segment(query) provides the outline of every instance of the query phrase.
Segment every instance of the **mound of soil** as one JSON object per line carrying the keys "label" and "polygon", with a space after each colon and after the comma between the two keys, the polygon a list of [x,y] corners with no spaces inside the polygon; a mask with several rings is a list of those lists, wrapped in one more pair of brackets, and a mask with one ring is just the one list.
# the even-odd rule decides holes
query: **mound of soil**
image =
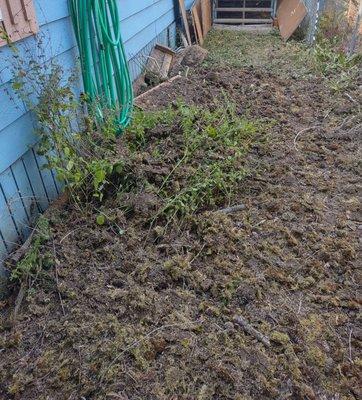
{"label": "mound of soil", "polygon": [[196,67],[202,64],[202,63],[208,55],[208,51],[204,48],[197,45],[192,45],[184,49],[180,52],[176,54],[174,61],[172,66],[170,75],[173,76],[178,74],[186,67]]}
{"label": "mound of soil", "polygon": [[[250,173],[237,187],[237,201],[246,207],[229,214],[218,212],[226,204],[217,204],[186,217],[179,223],[149,224],[150,211],[157,209],[159,199],[148,195],[146,190],[127,200],[134,212],[124,212],[123,199],[109,197],[101,210],[112,223],[96,224],[97,211],[81,212],[69,204],[53,208],[48,215],[51,226],[51,235],[42,248],[53,255],[56,264],[32,282],[14,322],[12,318],[14,298],[1,303],[0,338],[0,397],[6,399],[124,399],[216,399],[359,399],[361,394],[358,381],[361,365],[361,342],[358,256],[362,222],[359,196],[360,184],[360,123],[358,82],[354,82],[347,93],[332,91],[326,80],[312,72],[296,79],[292,73],[281,74],[263,66],[242,68],[225,65],[204,65],[159,91],[155,90],[142,100],[145,108],[161,108],[182,99],[186,103],[213,109],[230,101],[238,105],[236,112],[249,118],[267,119],[271,122],[262,140],[250,147],[244,161]],[[148,134],[147,140],[180,140],[176,127],[170,131],[160,126]],[[163,171],[150,169],[144,161],[151,154],[141,154],[139,170],[155,179]],[[240,315],[248,324],[246,330],[234,321]],[[266,37],[263,52],[276,41]],[[240,35],[238,41],[253,39]]]}

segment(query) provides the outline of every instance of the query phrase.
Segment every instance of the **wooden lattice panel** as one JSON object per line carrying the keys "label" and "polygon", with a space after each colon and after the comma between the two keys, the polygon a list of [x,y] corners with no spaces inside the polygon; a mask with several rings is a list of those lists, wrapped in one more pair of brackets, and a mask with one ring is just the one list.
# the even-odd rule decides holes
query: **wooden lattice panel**
{"label": "wooden lattice panel", "polygon": [[35,34],[38,32],[38,24],[37,24],[33,0],[0,0],[1,19],[0,24],[1,35],[0,36],[0,46],[6,45],[9,42],[14,42]]}

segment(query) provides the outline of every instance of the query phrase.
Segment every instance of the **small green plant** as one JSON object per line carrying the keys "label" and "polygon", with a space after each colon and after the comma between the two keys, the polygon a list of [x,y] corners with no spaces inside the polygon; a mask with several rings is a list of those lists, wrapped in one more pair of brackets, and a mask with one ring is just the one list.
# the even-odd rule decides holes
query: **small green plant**
{"label": "small green plant", "polygon": [[[72,199],[79,202],[80,198],[84,199],[92,196],[101,201],[103,197],[106,186],[110,183],[108,179],[113,171],[113,162],[115,151],[115,139],[118,127],[115,122],[117,110],[106,110],[103,114],[102,119],[98,116],[96,104],[90,104],[85,96],[77,97],[73,89],[76,84],[76,74],[66,71],[54,61],[45,64],[42,59],[33,58],[29,56],[22,58],[19,54],[17,47],[12,46],[14,65],[12,86],[14,90],[36,117],[35,129],[40,139],[37,152],[46,158],[47,162],[45,167],[54,170],[59,181],[63,182]],[[43,49],[40,42],[39,47]]]}
{"label": "small green plant", "polygon": [[185,144],[183,155],[174,168],[178,168],[185,163],[191,163],[193,167],[193,172],[188,178],[184,187],[176,193],[172,193],[169,183],[171,176],[167,177],[161,185],[160,193],[165,199],[165,205],[162,210],[168,217],[183,216],[194,213],[201,207],[214,206],[226,200],[230,201],[238,186],[238,182],[244,179],[246,171],[243,165],[244,157],[253,137],[258,130],[258,124],[247,120],[237,115],[233,105],[213,110],[203,109],[181,105],[179,109]]}
{"label": "small green plant", "polygon": [[130,127],[127,130],[126,140],[129,148],[131,151],[135,151],[139,150],[145,146],[147,141],[146,137],[148,132],[154,128],[159,125],[170,125],[176,116],[176,111],[170,107],[160,110],[150,112],[146,112],[146,113],[139,109],[136,109],[133,114],[132,123]]}
{"label": "small green plant", "polygon": [[12,46],[12,43],[9,37],[9,36],[5,30],[1,27],[0,28],[0,39],[6,41],[8,46]]}
{"label": "small green plant", "polygon": [[315,45],[312,51],[316,65],[320,72],[324,74],[336,73],[354,68],[358,61],[359,57],[355,55],[351,57],[347,55],[342,51],[337,49],[337,43],[334,39],[330,40],[325,38],[319,40]]}
{"label": "small green plant", "polygon": [[50,252],[43,251],[43,246],[46,241],[49,240],[51,233],[48,219],[44,216],[40,216],[35,227],[31,245],[25,256],[18,262],[16,266],[12,269],[10,279],[13,281],[21,281],[25,279],[29,280],[36,277],[42,270],[50,268],[53,264],[53,254]]}

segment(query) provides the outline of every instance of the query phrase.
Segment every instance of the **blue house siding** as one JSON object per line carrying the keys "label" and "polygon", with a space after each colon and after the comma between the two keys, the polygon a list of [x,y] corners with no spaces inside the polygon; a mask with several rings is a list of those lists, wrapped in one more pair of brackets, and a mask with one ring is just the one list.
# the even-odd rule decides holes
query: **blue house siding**
{"label": "blue house siding", "polygon": [[[38,139],[34,133],[34,118],[23,103],[14,94],[11,86],[13,55],[10,47],[1,47],[0,52],[0,247],[0,275],[4,273],[1,263],[17,244],[26,239],[38,214],[46,209],[51,201],[57,198],[60,192],[60,186],[52,172],[41,168],[45,160],[37,154],[36,147]],[[154,44],[160,42],[169,45],[175,45],[176,37],[176,27],[174,11],[174,0],[119,0],[122,34],[133,80],[138,77]],[[67,70],[72,71],[77,67],[77,50],[70,19],[67,0],[34,0],[37,17],[40,28],[39,36],[43,42],[42,52],[46,61],[54,59]],[[30,53],[34,58],[38,43],[33,36],[16,43],[21,58]]]}
{"label": "blue house siding", "polygon": [[187,10],[191,9],[192,6],[195,1],[196,0],[185,0],[185,6]]}

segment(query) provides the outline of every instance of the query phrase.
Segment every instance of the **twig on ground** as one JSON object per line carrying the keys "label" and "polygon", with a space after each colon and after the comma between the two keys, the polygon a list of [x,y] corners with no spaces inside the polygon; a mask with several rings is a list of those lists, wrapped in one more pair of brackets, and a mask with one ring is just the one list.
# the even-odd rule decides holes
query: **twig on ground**
{"label": "twig on ground", "polygon": [[258,331],[247,322],[243,317],[239,316],[235,316],[234,318],[234,322],[242,328],[245,332],[249,334],[255,338],[267,347],[270,347],[270,342],[269,338]]}
{"label": "twig on ground", "polygon": [[73,230],[72,230],[65,235],[59,242],[60,245],[67,237],[68,237],[72,234],[76,232],[78,230],[82,228],[79,227],[77,228],[76,228]]}
{"label": "twig on ground", "polygon": [[206,245],[207,244],[203,244],[203,245],[200,250],[192,259],[189,264],[191,265],[201,254],[204,249]]}
{"label": "twig on ground", "polygon": [[340,131],[348,124],[353,121],[356,117],[356,115],[355,115],[351,117],[347,116],[342,122],[342,124],[335,128],[332,132],[332,133],[336,133]]}
{"label": "twig on ground", "polygon": [[349,337],[348,341],[349,345],[349,360],[352,364],[354,363],[352,355],[352,343],[351,345],[352,337],[353,330],[352,327],[349,331]]}
{"label": "twig on ground", "polygon": [[33,237],[35,232],[36,232],[36,229],[33,229],[31,233],[27,239],[22,246],[17,249],[9,258],[8,261],[10,261],[16,265],[23,257],[27,252],[32,242]]}
{"label": "twig on ground", "polygon": [[58,271],[58,267],[57,265],[58,261],[56,258],[56,253],[55,244],[53,240],[53,249],[55,261],[55,272],[56,284],[58,295],[60,302],[62,310],[63,316],[65,316],[66,315],[63,301],[59,288],[59,282]]}
{"label": "twig on ground", "polygon": [[58,272],[57,265],[55,265],[55,270],[56,282],[58,295],[60,302],[62,310],[63,316],[66,316],[63,300],[59,289],[59,285]]}
{"label": "twig on ground", "polygon": [[21,306],[23,300],[25,295],[25,285],[24,281],[22,281],[17,297],[15,301],[15,305],[12,317],[12,325],[14,326],[16,322],[17,316]]}
{"label": "twig on ground", "polygon": [[318,125],[316,125],[309,127],[305,128],[298,132],[294,138],[293,143],[294,143],[294,147],[296,151],[299,151],[297,147],[297,140],[301,134],[305,133],[311,130],[315,129],[319,127]]}
{"label": "twig on ground", "polygon": [[298,311],[297,309],[297,314],[299,315],[302,309],[302,304],[303,298],[301,295],[299,302]]}
{"label": "twig on ground", "polygon": [[235,212],[240,211],[245,209],[247,207],[243,204],[241,204],[233,206],[218,210],[217,212],[225,213],[226,214]]}
{"label": "twig on ground", "polygon": [[333,110],[333,108],[331,110],[330,108],[324,116],[324,119],[326,119]]}
{"label": "twig on ground", "polygon": [[354,103],[357,104],[359,103],[350,95],[351,94],[346,93],[345,92],[345,96]]}

